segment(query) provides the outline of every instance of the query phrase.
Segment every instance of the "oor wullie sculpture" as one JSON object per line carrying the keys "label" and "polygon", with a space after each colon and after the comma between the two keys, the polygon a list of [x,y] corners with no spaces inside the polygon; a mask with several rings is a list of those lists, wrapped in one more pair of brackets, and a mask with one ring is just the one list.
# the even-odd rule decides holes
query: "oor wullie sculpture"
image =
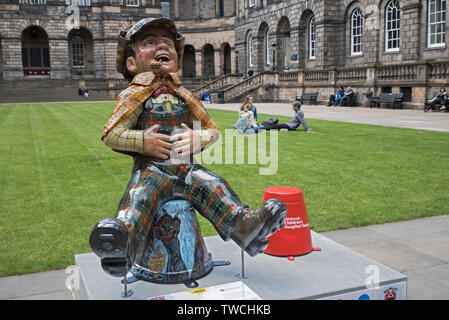
{"label": "oor wullie sculpture", "polygon": [[[167,201],[183,199],[189,201],[196,210],[211,223],[224,241],[231,239],[251,256],[262,253],[268,244],[267,238],[282,227],[287,209],[281,201],[276,199],[268,199],[259,210],[255,210],[243,203],[224,179],[198,164],[193,163],[193,156],[217,140],[220,134],[219,129],[198,99],[189,91],[182,86],[175,72],[181,67],[185,37],[178,33],[173,20],[162,18],[147,18],[138,22],[127,32],[120,32],[116,65],[117,69],[130,83],[129,87],[118,95],[113,112],[105,126],[102,138],[106,145],[117,151],[133,156],[134,164],[131,177],[118,207],[115,217],[102,219],[94,227],[89,240],[91,248],[100,257],[103,270],[113,276],[125,276],[134,264],[138,248],[142,248],[153,225],[156,213]],[[171,229],[160,228],[160,220],[153,231],[163,239],[171,238],[169,232],[176,234],[177,217],[163,216],[172,225]],[[194,130],[193,121],[201,122],[200,128]]]}

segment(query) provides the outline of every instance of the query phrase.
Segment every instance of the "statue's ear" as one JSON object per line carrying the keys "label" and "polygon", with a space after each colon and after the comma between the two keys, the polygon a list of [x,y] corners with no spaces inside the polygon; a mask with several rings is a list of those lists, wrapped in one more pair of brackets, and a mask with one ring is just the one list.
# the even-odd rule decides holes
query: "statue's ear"
{"label": "statue's ear", "polygon": [[131,73],[135,73],[137,72],[137,68],[136,61],[135,57],[131,56],[129,56],[126,61],[126,66],[129,72]]}

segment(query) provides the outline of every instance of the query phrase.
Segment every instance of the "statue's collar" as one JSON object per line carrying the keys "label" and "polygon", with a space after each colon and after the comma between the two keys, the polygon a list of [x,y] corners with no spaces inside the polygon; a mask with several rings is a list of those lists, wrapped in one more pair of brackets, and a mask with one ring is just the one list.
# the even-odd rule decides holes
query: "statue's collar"
{"label": "statue's collar", "polygon": [[159,75],[155,75],[153,72],[149,71],[150,72],[139,73],[141,74],[136,75],[130,84],[131,85],[139,85],[148,86],[154,81],[169,81],[176,85],[176,86],[180,86],[181,82],[177,74],[178,73],[167,73]]}

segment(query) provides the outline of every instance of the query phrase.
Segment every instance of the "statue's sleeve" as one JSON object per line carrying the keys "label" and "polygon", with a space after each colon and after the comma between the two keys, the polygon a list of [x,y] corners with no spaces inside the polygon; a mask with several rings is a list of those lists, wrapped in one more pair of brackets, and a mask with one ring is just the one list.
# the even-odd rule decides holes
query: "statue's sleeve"
{"label": "statue's sleeve", "polygon": [[144,107],[140,106],[129,115],[127,119],[124,120],[110,131],[103,139],[104,143],[111,148],[118,151],[133,152],[143,154],[143,130],[133,130],[137,124],[137,120],[141,113]]}

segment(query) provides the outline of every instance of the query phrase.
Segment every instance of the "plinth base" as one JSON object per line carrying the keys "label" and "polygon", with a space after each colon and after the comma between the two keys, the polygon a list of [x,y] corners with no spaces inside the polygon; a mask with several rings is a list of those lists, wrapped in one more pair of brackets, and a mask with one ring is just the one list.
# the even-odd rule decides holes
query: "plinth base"
{"label": "plinth base", "polygon": [[[276,257],[264,254],[252,258],[245,254],[244,271],[247,278],[239,279],[235,275],[241,273],[241,249],[232,241],[224,242],[218,236],[204,238],[208,251],[212,253],[214,260],[228,260],[232,263],[227,266],[215,267],[209,275],[197,281],[199,284],[198,288],[215,287],[221,285],[225,286],[234,282],[241,281],[261,299],[276,300],[305,299],[340,299],[363,300],[406,299],[406,276],[394,270],[349,249],[319,234],[311,231],[313,247],[320,247],[322,251],[313,251],[307,255],[296,257]],[[92,253],[75,255],[75,262],[80,274],[80,299],[122,299],[123,286],[120,278],[115,278],[108,275],[101,269],[99,257]],[[127,299],[147,299],[157,296],[182,296],[181,292],[191,290],[182,284],[172,284],[164,285],[139,281],[128,285],[128,289],[133,290],[134,294]]]}

